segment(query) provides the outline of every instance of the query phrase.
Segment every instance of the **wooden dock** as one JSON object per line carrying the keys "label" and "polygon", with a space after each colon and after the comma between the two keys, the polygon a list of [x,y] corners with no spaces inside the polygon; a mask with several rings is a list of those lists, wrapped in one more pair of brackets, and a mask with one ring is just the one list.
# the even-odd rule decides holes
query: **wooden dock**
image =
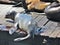
{"label": "wooden dock", "polygon": [[[40,28],[42,26],[48,27],[44,30],[44,32],[41,33],[41,32],[39,36],[37,36],[34,39],[32,39],[34,41],[34,43],[36,43],[36,45],[60,45],[60,23],[58,22],[51,21],[47,19],[45,14],[40,14],[41,13],[31,12],[31,13],[35,21],[38,23],[38,25]],[[2,14],[2,15],[5,15],[7,11],[8,12],[9,10],[12,9],[12,5],[3,5],[3,4],[0,4],[0,16]],[[18,8],[16,7],[15,10],[16,10],[19,12],[23,9],[18,7]],[[41,43],[39,43],[39,39]],[[32,44],[29,44],[29,45],[32,45]],[[2,34],[0,34],[1,36]],[[38,42],[37,44],[36,42]],[[40,37],[38,38],[38,37]],[[41,43],[43,43],[41,44]],[[18,9],[18,10],[17,9]],[[5,11],[4,11],[5,10]],[[7,35],[8,35],[8,34]],[[11,43],[12,43],[12,42]],[[19,45],[19,44],[18,44]],[[33,44],[34,45],[34,44]]]}

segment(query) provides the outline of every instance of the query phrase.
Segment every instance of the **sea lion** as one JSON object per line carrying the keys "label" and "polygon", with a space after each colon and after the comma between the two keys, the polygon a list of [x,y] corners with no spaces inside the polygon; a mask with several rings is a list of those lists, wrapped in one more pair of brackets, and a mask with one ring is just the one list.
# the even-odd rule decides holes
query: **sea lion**
{"label": "sea lion", "polygon": [[55,2],[46,7],[44,11],[47,16],[48,19],[51,20],[56,21],[60,21],[60,3]]}

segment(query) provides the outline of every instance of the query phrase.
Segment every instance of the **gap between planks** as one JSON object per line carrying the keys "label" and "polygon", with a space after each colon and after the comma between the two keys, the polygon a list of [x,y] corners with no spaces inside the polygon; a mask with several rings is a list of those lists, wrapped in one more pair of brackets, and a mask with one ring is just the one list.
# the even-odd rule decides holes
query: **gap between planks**
{"label": "gap between planks", "polygon": [[55,29],[57,25],[57,23],[55,22],[50,21],[44,26],[48,28],[44,31],[44,32],[39,35],[44,36],[50,36],[51,32],[52,34]]}

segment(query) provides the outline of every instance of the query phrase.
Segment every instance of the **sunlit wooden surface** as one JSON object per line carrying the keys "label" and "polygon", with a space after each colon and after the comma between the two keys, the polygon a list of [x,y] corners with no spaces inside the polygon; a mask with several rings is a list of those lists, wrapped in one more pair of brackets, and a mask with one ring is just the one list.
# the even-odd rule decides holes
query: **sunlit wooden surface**
{"label": "sunlit wooden surface", "polygon": [[[60,38],[60,23],[58,22],[51,21],[46,18],[46,15],[40,14],[41,13],[31,12],[31,14],[34,19],[37,23],[39,27],[44,26],[48,28],[44,30],[44,32],[40,33],[40,37],[39,38],[41,38],[42,35],[43,37],[49,37],[49,38],[52,38],[55,39],[55,38]],[[5,24],[6,23],[6,26],[8,24],[9,25],[9,23],[7,23],[2,20],[6,20],[4,18],[8,11],[14,8],[12,7],[13,5],[3,5],[3,4],[0,4],[0,23],[2,23]],[[24,10],[22,7],[15,7],[14,10],[16,10],[17,12],[20,12]],[[6,36],[11,38],[10,36],[12,36],[8,34],[8,32],[6,34]],[[14,36],[12,38],[16,38]],[[30,45],[32,45],[31,43]],[[9,42],[12,43],[12,42]],[[10,24],[11,25],[11,24]],[[1,34],[2,35],[2,34]],[[9,35],[9,36],[8,35]],[[10,39],[9,39],[10,40]],[[39,42],[39,41],[38,42]],[[15,43],[14,43],[15,44]],[[18,43],[19,44],[19,43]]]}

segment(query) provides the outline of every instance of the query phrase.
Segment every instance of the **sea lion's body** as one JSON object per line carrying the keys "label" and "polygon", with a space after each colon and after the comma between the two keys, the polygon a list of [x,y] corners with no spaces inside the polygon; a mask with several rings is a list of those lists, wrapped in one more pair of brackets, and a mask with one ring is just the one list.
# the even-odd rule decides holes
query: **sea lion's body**
{"label": "sea lion's body", "polygon": [[46,8],[44,12],[46,13],[48,19],[55,21],[60,21],[60,3],[57,3],[55,2],[53,3]]}

